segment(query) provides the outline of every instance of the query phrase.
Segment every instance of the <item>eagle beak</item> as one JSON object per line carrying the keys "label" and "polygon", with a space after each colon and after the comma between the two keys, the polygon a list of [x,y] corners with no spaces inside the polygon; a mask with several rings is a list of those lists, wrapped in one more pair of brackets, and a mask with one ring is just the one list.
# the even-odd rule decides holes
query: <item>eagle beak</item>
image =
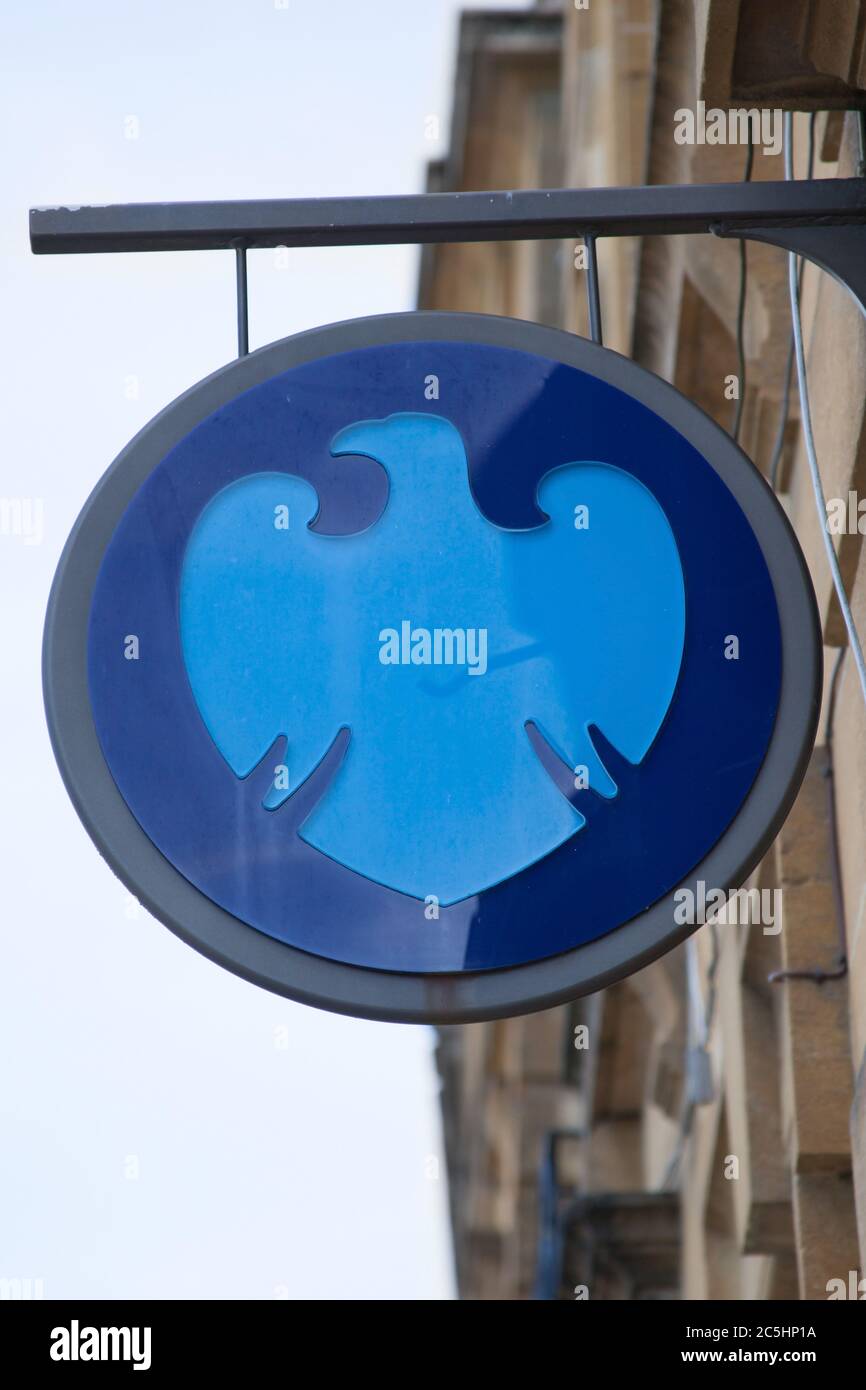
{"label": "eagle beak", "polygon": [[363,422],[345,427],[338,432],[331,441],[330,450],[331,455],[335,457],[356,453],[365,453],[364,445],[368,438],[368,422]]}

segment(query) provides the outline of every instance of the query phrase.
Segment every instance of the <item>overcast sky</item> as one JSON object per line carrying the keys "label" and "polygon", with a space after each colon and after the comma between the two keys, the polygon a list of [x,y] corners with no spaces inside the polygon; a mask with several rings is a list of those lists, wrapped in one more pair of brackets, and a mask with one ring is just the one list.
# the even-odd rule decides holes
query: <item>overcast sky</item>
{"label": "overcast sky", "polygon": [[[3,603],[0,633],[2,856],[0,1007],[0,1278],[41,1279],[46,1297],[441,1298],[454,1294],[431,1030],[354,1021],[296,1006],[240,981],[190,950],[134,903],[98,856],[66,797],[46,735],[40,689],[41,629],[50,581],[67,534],[95,482],[129,438],[170,400],[232,357],[235,349],[233,259],[230,252],[40,258],[29,255],[26,213],[30,205],[420,191],[425,160],[442,151],[449,117],[457,7],[453,1],[161,0],[41,1],[7,8],[3,20],[3,393],[0,497],[35,500],[34,535],[0,534]],[[370,248],[275,252],[250,253],[251,348],[322,322],[414,307],[416,252],[408,248]],[[429,116],[440,118],[440,139],[431,141]]]}

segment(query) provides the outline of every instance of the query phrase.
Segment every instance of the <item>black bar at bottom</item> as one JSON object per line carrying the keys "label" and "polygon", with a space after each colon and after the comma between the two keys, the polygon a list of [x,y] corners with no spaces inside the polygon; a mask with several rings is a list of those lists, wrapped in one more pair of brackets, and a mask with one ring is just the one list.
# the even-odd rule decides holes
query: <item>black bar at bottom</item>
{"label": "black bar at bottom", "polygon": [[[250,1367],[276,1362],[290,1367],[300,1341],[302,1312],[286,1307],[288,1287],[261,1301],[64,1301],[0,1302],[0,1337],[10,1366],[12,1350],[24,1384],[32,1377],[68,1376],[78,1371],[92,1382],[100,1367],[114,1378],[140,1370],[152,1372],[141,1384],[163,1383],[162,1377],[212,1372],[249,1375]],[[614,1368],[643,1375],[648,1364],[663,1375],[675,1368],[704,1365],[781,1367],[804,1364],[819,1372],[823,1384],[849,1370],[862,1345],[862,1311],[849,1305],[864,1298],[854,1272],[838,1281],[852,1291],[841,1295],[848,1307],[813,1293],[814,1301],[716,1302],[566,1300],[561,1316],[573,1336],[597,1338]],[[338,1312],[321,1314],[326,1319],[347,1321],[344,1290]],[[365,1302],[364,1282],[359,1280],[354,1301]],[[295,1291],[290,1301],[307,1301]]]}

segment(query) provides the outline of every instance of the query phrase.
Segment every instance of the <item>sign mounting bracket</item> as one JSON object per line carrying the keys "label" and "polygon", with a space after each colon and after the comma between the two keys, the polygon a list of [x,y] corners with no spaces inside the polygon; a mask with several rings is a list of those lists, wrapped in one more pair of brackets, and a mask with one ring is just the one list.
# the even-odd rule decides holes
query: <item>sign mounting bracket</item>
{"label": "sign mounting bracket", "polygon": [[[805,564],[780,505],[737,445],[671,385],[603,346],[596,245],[601,236],[700,234],[764,241],[815,262],[843,282],[866,312],[866,180],[806,180],[725,185],[437,194],[397,197],[47,208],[31,212],[31,244],[36,255],[225,249],[236,262],[238,359],[186,392],[136,436],[90,496],[60,561],[45,622],[44,683],[49,727],[61,772],[88,831],[111,867],[160,920],[197,949],[242,976],[290,998],[367,1017],[415,1022],[479,1020],[552,1005],[601,988],[669,950],[694,929],[675,912],[677,883],[738,889],[774,837],[797,791],[814,742],[821,692],[821,630]],[[192,700],[176,605],[193,533],[217,493],[257,475],[257,454],[232,445],[223,426],[230,410],[240,432],[262,428],[281,450],[290,421],[304,471],[279,473],[322,496],[330,485],[332,458],[355,457],[356,427],[388,429],[421,419],[446,432],[435,448],[466,486],[469,458],[483,459],[492,510],[508,506],[503,535],[537,528],[521,511],[543,480],[574,460],[571,432],[581,418],[591,423],[592,457],[639,480],[668,526],[692,609],[710,636],[690,648],[687,693],[672,706],[679,731],[648,770],[602,742],[621,784],[640,776],[666,814],[640,820],[643,796],[616,798],[618,822],[594,821],[610,859],[600,857],[585,922],[572,922],[572,837],[548,834],[516,871],[447,884],[448,931],[430,937],[412,862],[387,878],[349,847],[340,858],[298,833],[311,814],[308,801],[292,802],[292,822],[274,820],[256,782],[246,835],[236,836],[238,785],[247,764],[216,763]],[[467,312],[381,315],[310,330],[247,354],[247,251],[255,248],[538,240],[584,242],[591,341],[541,325]],[[680,778],[707,754],[748,779],[696,829]],[[727,657],[718,634],[745,631],[767,698],[754,700],[754,670],[741,698],[749,721],[731,721],[728,687],[721,707],[717,663]],[[450,390],[446,416],[416,410],[433,352],[442,356]],[[114,616],[123,584],[126,632],[150,632],[147,655],[131,683]],[[643,836],[656,834],[652,881],[630,877],[633,816]],[[296,372],[316,399],[315,411],[291,410],[272,383]],[[191,785],[209,810],[208,830],[172,819]],[[737,583],[721,593],[718,576],[736,533]],[[504,384],[501,392],[477,391],[493,355]],[[539,901],[551,902],[551,936],[538,940]],[[128,740],[130,688],[137,692],[139,740]],[[189,466],[204,439],[220,468]],[[530,941],[495,930],[525,920],[534,926]],[[390,445],[376,438],[356,456],[377,461]],[[287,852],[300,897],[284,897]],[[209,878],[211,863],[235,865],[226,883]],[[391,952],[395,923],[402,945],[398,963]],[[268,540],[278,507],[263,512]],[[544,401],[538,402],[539,361],[544,365]],[[625,883],[626,897],[611,896],[610,883]],[[165,718],[167,690],[178,716]]]}
{"label": "sign mounting bracket", "polygon": [[725,184],[440,193],[392,196],[42,207],[30,211],[30,242],[35,255],[230,249],[236,254],[239,355],[245,355],[247,334],[246,250],[258,248],[443,243],[584,237],[588,249],[591,335],[600,342],[601,326],[594,250],[599,237],[710,233],[771,243],[813,261],[847,287],[866,314],[866,180],[856,178],[751,182]]}

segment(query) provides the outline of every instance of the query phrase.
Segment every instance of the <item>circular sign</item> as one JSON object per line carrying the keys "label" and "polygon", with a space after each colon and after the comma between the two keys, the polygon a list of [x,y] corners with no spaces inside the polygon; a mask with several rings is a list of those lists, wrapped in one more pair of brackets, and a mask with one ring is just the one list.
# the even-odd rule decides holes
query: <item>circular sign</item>
{"label": "circular sign", "polygon": [[173,403],[133,440],[98,484],[72,532],[55,579],[45,628],[45,708],[59,765],[78,812],[109,865],[159,919],[207,956],[254,982],[304,1002],[375,1018],[414,1021],[465,1021],[542,1008],[602,987],[646,964],[700,925],[676,910],[677,894],[736,890],[773,840],[795,796],[812,747],[820,701],[821,639],[806,566],[782,509],[754,466],[712,421],[670,386],[615,353],[551,328],[471,314],[410,313],[331,325],[278,342],[219,371]]}

